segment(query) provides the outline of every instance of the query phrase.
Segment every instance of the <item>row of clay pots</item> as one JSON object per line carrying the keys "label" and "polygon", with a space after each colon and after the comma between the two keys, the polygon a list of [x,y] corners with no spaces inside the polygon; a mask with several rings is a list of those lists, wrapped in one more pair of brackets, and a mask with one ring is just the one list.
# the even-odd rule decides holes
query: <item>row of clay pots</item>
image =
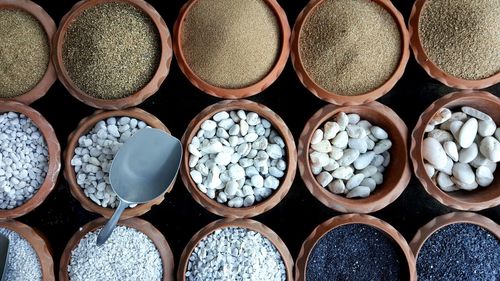
{"label": "row of clay pots", "polygon": [[[411,174],[408,153],[408,129],[396,113],[389,108],[377,102],[373,102],[365,105],[347,106],[326,105],[310,118],[301,134],[297,151],[293,136],[283,120],[270,109],[263,105],[246,100],[236,100],[219,102],[206,108],[195,117],[188,126],[182,140],[184,148],[183,162],[181,166],[181,175],[185,186],[197,202],[213,213],[224,217],[237,218],[252,217],[267,211],[279,203],[289,191],[295,177],[297,162],[301,176],[310,192],[325,205],[340,212],[370,213],[381,209],[393,202],[404,190],[410,180]],[[287,171],[276,192],[266,200],[253,206],[244,208],[231,208],[218,203],[201,192],[190,177],[188,164],[189,154],[187,147],[203,122],[222,110],[233,110],[236,109],[252,111],[269,120],[286,142]],[[310,141],[315,130],[340,111],[347,113],[357,113],[364,119],[385,128],[393,142],[390,154],[399,156],[393,158],[385,173],[386,179],[373,195],[363,199],[349,199],[343,196],[334,194],[319,185],[312,173],[309,158]],[[475,107],[489,114],[498,125],[500,121],[499,111],[500,99],[486,92],[464,92],[450,94],[434,102],[421,116],[413,132],[410,152],[415,173],[428,193],[445,205],[462,210],[480,210],[500,205],[500,191],[498,187],[500,176],[496,170],[495,180],[490,187],[480,189],[470,192],[460,191],[449,193],[442,191],[425,172],[422,154],[422,145],[424,129],[432,116],[442,107],[452,108],[466,105]],[[70,164],[79,138],[91,130],[98,121],[113,117],[126,116],[142,120],[152,127],[169,132],[168,128],[156,117],[138,108],[113,111],[98,111],[82,120],[75,131],[70,134],[64,156],[65,167],[64,175],[70,186],[71,194],[80,201],[83,207],[89,211],[101,214],[105,217],[110,217],[115,210],[99,206],[86,197],[81,187],[77,184],[75,170]],[[0,218],[14,218],[26,214],[41,204],[52,190],[56,183],[61,164],[59,143],[52,127],[37,111],[23,104],[11,101],[0,103],[0,112],[12,111],[22,113],[34,121],[47,141],[49,149],[49,168],[45,181],[34,197],[18,208],[7,210],[0,210]],[[164,194],[155,200],[125,211],[124,218],[139,216],[150,210],[152,206],[160,204],[164,198]],[[170,192],[173,187],[173,182],[166,192]]]}
{"label": "row of clay pots", "polygon": [[[222,219],[211,223],[204,227],[193,236],[186,246],[180,258],[177,274],[177,281],[185,280],[185,274],[191,254],[201,240],[208,235],[219,229],[229,227],[242,227],[260,233],[270,241],[279,252],[285,265],[287,280],[306,281],[305,273],[307,269],[308,259],[317,242],[327,233],[339,227],[350,224],[362,224],[375,228],[386,235],[402,253],[401,271],[408,275],[403,279],[413,281],[417,280],[416,260],[420,250],[428,238],[442,228],[452,224],[461,223],[468,223],[478,225],[493,234],[496,238],[500,240],[500,226],[491,220],[478,214],[454,212],[437,217],[419,229],[410,243],[392,226],[384,221],[369,215],[352,214],[333,217],[316,227],[303,243],[297,258],[294,271],[294,261],[287,247],[280,237],[272,230],[263,224],[253,220],[245,219]],[[18,233],[32,245],[40,261],[44,281],[50,281],[55,280],[54,271],[54,265],[47,241],[40,233],[28,226],[16,221],[9,220],[0,222],[0,227],[7,228]],[[159,252],[163,263],[163,280],[174,280],[174,258],[169,245],[162,233],[147,221],[137,218],[125,219],[117,224],[137,229],[149,237],[155,245]],[[61,257],[59,269],[59,280],[65,281],[69,280],[68,269],[72,252],[86,234],[103,226],[106,221],[103,217],[90,222],[78,230],[69,241]]]}
{"label": "row of clay pots", "polygon": [[[500,82],[500,72],[488,78],[480,80],[464,80],[449,75],[438,68],[426,55],[421,44],[418,32],[418,20],[425,0],[416,0],[409,22],[409,33],[406,27],[403,17],[390,1],[384,0],[375,0],[378,4],[384,7],[394,18],[399,27],[402,39],[400,60],[396,69],[390,78],[382,85],[373,91],[357,96],[343,96],[327,91],[313,81],[304,68],[302,61],[299,55],[299,39],[303,24],[315,8],[322,0],[311,0],[298,17],[292,33],[285,13],[276,0],[265,0],[277,17],[281,31],[281,49],[275,64],[269,73],[257,83],[240,89],[226,89],[211,85],[201,79],[192,71],[185,58],[181,44],[182,32],[182,24],[190,9],[197,0],[191,0],[186,3],[181,10],[174,28],[174,43],[173,48],[179,63],[180,68],[194,86],[207,93],[214,96],[227,99],[236,99],[258,94],[268,87],[279,77],[285,66],[290,52],[293,65],[300,80],[308,90],[318,97],[328,102],[340,105],[354,105],[367,103],[375,100],[390,91],[402,76],[409,58],[410,44],[417,60],[429,75],[449,86],[464,89],[481,89]],[[57,76],[64,86],[74,97],[90,106],[105,109],[120,109],[135,106],[143,102],[147,98],[156,93],[168,74],[172,57],[172,41],[169,30],[161,16],[153,7],[143,0],[120,0],[134,5],[148,14],[159,31],[161,43],[161,56],[158,68],[150,82],[136,93],[125,98],[110,100],[98,99],[87,94],[78,88],[71,79],[64,65],[62,57],[62,48],[64,41],[64,37],[71,23],[85,10],[95,5],[113,0],[88,1],[84,0],[76,3],[73,7],[62,19],[57,32],[55,23],[41,7],[27,0],[13,2],[12,0],[0,0],[0,8],[11,7],[23,9],[39,20],[45,30],[52,45],[52,60],[44,76],[35,88],[25,94],[13,99],[28,104],[43,96],[54,82]]]}

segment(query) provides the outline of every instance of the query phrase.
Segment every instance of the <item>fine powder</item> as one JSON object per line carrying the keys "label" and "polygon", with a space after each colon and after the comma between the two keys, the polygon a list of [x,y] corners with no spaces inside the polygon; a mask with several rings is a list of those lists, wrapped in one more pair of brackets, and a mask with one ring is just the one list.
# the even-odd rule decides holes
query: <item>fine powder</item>
{"label": "fine powder", "polygon": [[500,0],[427,0],[423,6],[419,20],[419,36],[425,52],[431,61],[444,72],[459,78],[469,80],[477,80],[491,77],[500,71]]}
{"label": "fine powder", "polygon": [[191,254],[185,275],[187,281],[204,281],[227,280],[250,281],[286,281],[286,271],[284,263],[277,249],[269,240],[259,233],[245,228],[233,227],[228,227],[216,230],[201,240]]}
{"label": "fine powder", "polygon": [[159,34],[151,19],[143,12],[131,4],[113,2],[96,5],[86,10],[74,20],[69,27],[64,39],[63,50],[63,61],[70,77],[79,89],[91,96],[103,99],[112,99],[123,98],[131,95],[143,88],[152,78],[156,71],[161,53]]}
{"label": "fine powder", "polygon": [[30,243],[17,233],[6,228],[0,228],[0,234],[1,234],[9,238],[9,249],[8,251],[9,261],[4,273],[4,280],[9,281],[33,281],[42,280],[42,272],[40,263],[37,255]]}
{"label": "fine powder", "polygon": [[390,13],[374,1],[366,0],[326,0],[315,7],[304,23],[299,36],[299,54],[305,70],[314,82],[324,89],[335,94],[350,96],[364,94],[381,86],[391,77],[398,65],[401,55],[401,38],[398,26]]}
{"label": "fine powder", "polygon": [[242,88],[256,83],[261,80],[271,71],[279,55],[281,34],[277,19],[270,7],[262,0],[197,0],[190,9],[184,21],[181,42],[182,49],[188,65],[197,76],[209,84],[223,88]]}
{"label": "fine powder", "polygon": [[31,90],[37,85],[44,75],[48,66],[50,55],[50,49],[47,36],[41,24],[32,16],[26,12],[14,9],[0,9],[0,98],[12,98],[23,94]]}
{"label": "fine powder", "polygon": [[405,280],[400,275],[400,262],[393,242],[380,231],[372,227],[360,224],[349,224],[334,229],[325,234],[316,244],[312,250],[308,259],[306,269],[306,280],[311,281],[340,281],[344,280],[355,281],[364,281],[368,280],[375,281]]}
{"label": "fine powder", "polygon": [[488,231],[477,225],[464,223],[458,223],[444,227],[436,232],[428,238],[421,249],[417,259],[417,266],[418,280],[426,281],[435,280],[500,280],[500,241]]}
{"label": "fine powder", "polygon": [[163,272],[162,261],[159,252],[154,244],[149,237],[135,229],[125,226],[118,226],[113,230],[112,234],[105,244],[101,246],[96,245],[97,236],[99,235],[100,229],[86,234],[72,252],[70,262],[68,268],[69,280],[74,281],[135,281],[139,280],[156,281],[162,280]]}

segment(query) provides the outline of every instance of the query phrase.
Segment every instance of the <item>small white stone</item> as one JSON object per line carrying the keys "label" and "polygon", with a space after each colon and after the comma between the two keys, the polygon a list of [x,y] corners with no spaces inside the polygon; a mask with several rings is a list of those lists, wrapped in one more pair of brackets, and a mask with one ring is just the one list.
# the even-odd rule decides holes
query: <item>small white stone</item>
{"label": "small white stone", "polygon": [[478,131],[479,135],[483,137],[492,136],[495,132],[497,128],[495,122],[491,120],[486,120],[488,121],[480,120],[478,126]]}
{"label": "small white stone", "polygon": [[369,166],[359,172],[363,174],[364,174],[366,178],[371,177],[378,171],[377,167],[371,166],[371,165]]}
{"label": "small white stone", "polygon": [[426,172],[426,173],[431,179],[434,176],[435,172],[436,172],[434,167],[430,164],[424,163],[424,168]]}
{"label": "small white stone", "polygon": [[470,184],[474,182],[475,181],[475,177],[474,173],[469,165],[464,163],[457,163],[453,166],[452,173],[453,171],[453,176],[461,182],[466,184]]}
{"label": "small white stone", "polygon": [[443,143],[443,147],[446,153],[453,161],[457,162],[459,158],[459,155],[456,143],[455,143],[452,141],[448,141]]}
{"label": "small white stone", "polygon": [[392,147],[392,143],[391,140],[387,139],[383,139],[385,140],[380,140],[375,146],[373,149],[373,152],[376,154],[380,154],[388,150]]}
{"label": "small white stone", "polygon": [[500,160],[500,143],[496,138],[489,136],[490,137],[485,137],[481,142],[479,148],[480,152],[488,159],[494,162],[499,162]]}
{"label": "small white stone", "polygon": [[343,181],[339,179],[332,181],[328,186],[328,190],[333,193],[336,194],[341,194],[345,193],[346,189],[346,188]]}
{"label": "small white stone", "polygon": [[212,119],[216,122],[218,122],[224,119],[226,119],[230,117],[229,113],[225,111],[221,111],[221,112],[216,113],[213,117]]}
{"label": "small white stone", "polygon": [[264,178],[260,175],[255,175],[251,177],[251,182],[253,186],[258,188],[263,187],[264,183]]}
{"label": "small white stone", "polygon": [[450,119],[452,114],[450,110],[447,108],[442,108],[438,110],[431,119],[429,123],[431,125],[438,125],[443,123]]}
{"label": "small white stone", "polygon": [[374,179],[370,178],[364,178],[362,182],[360,184],[361,186],[365,186],[369,187],[371,192],[373,192],[375,189],[377,184],[376,183]]}
{"label": "small white stone", "polygon": [[246,121],[250,126],[254,126],[261,123],[261,121],[260,117],[257,113],[253,112],[248,112],[246,116]]}
{"label": "small white stone", "polygon": [[340,127],[338,123],[334,122],[326,122],[324,126],[324,133],[323,138],[327,140],[330,140],[334,138],[338,133],[340,131]]}
{"label": "small white stone", "polygon": [[356,174],[351,177],[347,182],[345,186],[348,190],[350,190],[360,185],[362,181],[363,181],[365,177],[364,175],[360,173],[361,174]]}
{"label": "small white stone", "polygon": [[423,140],[422,146],[422,150],[423,158],[427,161],[437,169],[441,169],[445,167],[447,162],[447,156],[441,144],[435,139],[430,137]]}
{"label": "small white stone", "polygon": [[451,179],[455,184],[460,189],[469,191],[474,190],[478,187],[478,185],[476,181],[471,182],[473,183],[467,184],[462,182],[454,177],[451,177]]}
{"label": "small white stone", "polygon": [[[221,152],[224,149],[222,143],[219,142],[219,141],[215,141],[210,143],[206,146],[200,148],[203,153],[209,154],[213,154]],[[195,155],[194,153],[193,155]],[[198,156],[197,154],[196,156]]]}
{"label": "small white stone", "polygon": [[358,139],[356,139],[352,138],[348,140],[348,146],[349,148],[358,150],[361,153],[366,153],[368,148],[366,138]]}
{"label": "small white stone", "polygon": [[449,190],[450,187],[455,185],[452,181],[449,175],[445,174],[446,173],[439,172],[437,177],[436,180],[437,183],[440,188],[444,190]]}
{"label": "small white stone", "polygon": [[429,132],[427,136],[430,137],[434,138],[440,142],[441,143],[443,143],[447,141],[453,141],[453,135],[446,131],[439,129],[435,129],[430,132]]}
{"label": "small white stone", "polygon": [[317,182],[323,187],[325,187],[333,181],[333,177],[330,173],[326,172],[321,172],[316,178]]}
{"label": "small white stone", "polygon": [[372,161],[371,160],[370,165],[377,167],[382,166],[385,160],[384,156],[380,155],[374,155],[374,157]]}
{"label": "small white stone", "polygon": [[479,186],[485,187],[490,185],[493,181],[494,180],[494,176],[490,169],[484,166],[480,166],[480,167],[476,169],[476,180]]}
{"label": "small white stone", "polygon": [[334,118],[334,119],[338,124],[340,128],[341,131],[345,130],[349,122],[349,119],[345,112],[338,112]]}
{"label": "small white stone", "polygon": [[349,137],[357,139],[366,137],[367,133],[362,127],[356,125],[348,124],[346,128],[346,132],[347,132]]}
{"label": "small white stone", "polygon": [[359,151],[352,149],[345,149],[343,153],[343,154],[342,158],[337,161],[340,166],[347,166],[352,164],[359,156]]}
{"label": "small white stone", "polygon": [[332,143],[335,147],[340,148],[344,148],[347,146],[348,142],[348,136],[347,132],[343,131],[341,131],[333,138]]}
{"label": "small white stone", "polygon": [[477,119],[473,118],[471,118],[465,122],[459,131],[457,140],[461,147],[466,148],[467,148],[472,145],[477,134],[478,128],[478,123]]}
{"label": "small white stone", "polygon": [[232,164],[231,166],[230,164],[229,170],[228,168],[230,178],[234,180],[237,180],[245,178],[245,171],[240,165],[236,164]]}
{"label": "small white stone", "polygon": [[280,184],[279,180],[272,176],[268,176],[264,181],[264,187],[269,189],[276,190],[279,186]]}
{"label": "small white stone", "polygon": [[311,152],[313,153],[310,153],[310,159],[312,164],[317,164],[321,167],[323,167],[329,164],[330,160],[330,159],[326,153],[315,152]]}
{"label": "small white stone", "polygon": [[493,174],[496,170],[497,164],[494,162],[486,158],[480,153],[479,153],[475,159],[471,162],[470,163],[471,166],[475,168],[479,168],[480,166],[484,166],[488,168]]}
{"label": "small white stone", "polygon": [[488,115],[478,110],[471,107],[465,106],[463,108],[462,106],[462,111],[468,115],[476,118],[480,120],[486,120],[484,121],[492,120],[492,118]]}
{"label": "small white stone", "polygon": [[339,148],[335,147],[332,147],[332,151],[329,154],[330,157],[335,160],[339,160],[343,155],[343,150]]}
{"label": "small white stone", "polygon": [[349,124],[357,124],[360,120],[360,116],[358,114],[352,113],[351,114],[347,114],[348,120],[349,120]]}
{"label": "small white stone", "polygon": [[217,125],[217,123],[215,121],[211,120],[205,120],[201,125],[201,129],[205,130],[206,131],[211,131],[216,129]]}
{"label": "small white stone", "polygon": [[349,191],[346,196],[348,198],[354,198],[358,197],[365,198],[369,196],[370,194],[370,188],[365,186],[359,186]]}
{"label": "small white stone", "polygon": [[359,170],[361,170],[367,167],[371,163],[375,156],[375,152],[371,151],[360,155],[359,156],[354,162],[354,167]]}
{"label": "small white stone", "polygon": [[462,121],[458,121],[452,121],[450,124],[450,131],[456,140],[457,138],[458,140],[458,136],[461,129],[464,123]]}
{"label": "small white stone", "polygon": [[317,129],[313,134],[312,138],[311,139],[311,145],[317,144],[323,140],[323,135],[324,135],[322,130],[321,129]]}
{"label": "small white stone", "polygon": [[464,148],[460,150],[459,155],[459,162],[464,163],[469,163],[471,162],[477,157],[478,153],[478,147],[476,143],[473,143],[472,145],[467,148]]}
{"label": "small white stone", "polygon": [[448,156],[446,160],[446,164],[445,166],[440,168],[436,168],[437,171],[443,172],[449,175],[452,175],[452,169],[454,164],[453,160],[449,157]]}
{"label": "small white stone", "polygon": [[346,180],[350,179],[353,175],[354,170],[350,167],[339,167],[339,168],[333,171],[331,175],[335,178],[338,179]]}
{"label": "small white stone", "polygon": [[332,148],[332,146],[328,140],[321,140],[321,141],[315,144],[312,144],[311,147],[314,150],[319,152],[326,153],[331,152]]}
{"label": "small white stone", "polygon": [[370,130],[373,136],[374,136],[378,139],[387,139],[388,137],[388,133],[383,129],[377,126],[372,126]]}
{"label": "small white stone", "polygon": [[279,145],[275,144],[269,144],[266,149],[267,154],[268,154],[271,159],[279,159],[283,157],[283,154],[282,149]]}
{"label": "small white stone", "polygon": [[379,172],[376,173],[371,176],[371,178],[377,183],[375,184],[379,185],[383,183],[383,174]]}
{"label": "small white stone", "polygon": [[327,165],[323,166],[323,169],[326,171],[331,172],[336,169],[340,167],[339,163],[335,160],[331,158],[330,157],[329,162]]}

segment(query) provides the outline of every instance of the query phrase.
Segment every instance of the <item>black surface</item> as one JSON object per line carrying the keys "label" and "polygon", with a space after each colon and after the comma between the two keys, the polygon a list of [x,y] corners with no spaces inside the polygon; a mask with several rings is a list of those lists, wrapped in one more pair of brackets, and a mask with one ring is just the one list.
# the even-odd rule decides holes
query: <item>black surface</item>
{"label": "black surface", "polygon": [[[268,226],[278,233],[290,249],[292,256],[296,259],[302,243],[317,225],[330,218],[339,214],[323,205],[312,196],[306,188],[298,173],[289,193],[280,204],[266,213],[254,218]],[[160,206],[155,207],[142,217],[151,222],[165,235],[174,253],[176,266],[183,249],[193,234],[207,224],[219,218],[207,211],[193,200],[178,177],[175,187]],[[176,136],[180,138],[191,119],[203,109],[219,100],[203,93],[189,83],[173,59],[170,73],[159,92],[139,106],[162,120]],[[68,186],[61,174],[56,189],[39,208],[18,220],[40,229],[48,238],[53,248],[54,258],[57,266],[66,243],[78,228],[98,216],[85,211],[71,195]],[[285,120],[297,141],[307,120],[326,103],[315,97],[304,88],[296,75],[289,60],[286,68],[277,81],[262,93],[250,99],[267,105]],[[453,90],[430,78],[411,56],[403,77],[391,92],[378,100],[395,110],[412,130],[420,114],[435,100]],[[413,177],[406,190],[394,203],[373,215],[386,221],[395,226],[409,242],[419,228],[436,216],[452,211],[452,209],[442,206],[426,193],[416,178]],[[62,147],[66,146],[68,134],[75,128],[80,120],[96,110],[87,106],[73,98],[60,83],[56,82],[45,97],[31,105],[43,114],[54,127]],[[149,1],[164,18],[171,32],[180,9],[185,1],[179,0]],[[62,1],[36,0],[53,18],[57,24],[76,1]],[[306,4],[308,0],[278,0],[286,12],[292,27],[297,16]],[[413,1],[407,0],[395,0],[394,3],[404,16],[407,23]],[[500,206],[479,212],[500,223]],[[498,96],[500,95],[500,85],[487,89]]]}

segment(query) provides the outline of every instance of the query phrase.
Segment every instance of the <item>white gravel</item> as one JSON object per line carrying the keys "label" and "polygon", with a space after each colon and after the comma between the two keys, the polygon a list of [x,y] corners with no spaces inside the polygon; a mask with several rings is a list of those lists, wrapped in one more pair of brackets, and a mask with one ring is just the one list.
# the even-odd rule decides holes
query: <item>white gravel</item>
{"label": "white gravel", "polygon": [[40,263],[37,255],[30,243],[17,233],[5,228],[0,228],[0,233],[8,237],[9,239],[9,262],[4,274],[4,280],[9,281],[42,281],[42,272]]}

